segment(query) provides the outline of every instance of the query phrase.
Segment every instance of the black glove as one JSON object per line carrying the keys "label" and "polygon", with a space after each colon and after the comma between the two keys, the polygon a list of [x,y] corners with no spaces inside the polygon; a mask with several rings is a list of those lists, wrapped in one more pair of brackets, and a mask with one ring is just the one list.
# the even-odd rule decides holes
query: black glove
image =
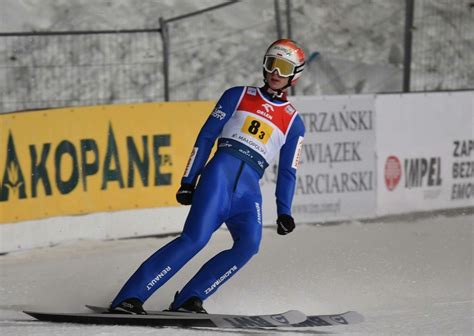
{"label": "black glove", "polygon": [[176,194],[176,198],[179,203],[183,205],[189,205],[193,202],[192,201],[194,190],[194,185],[190,184],[182,184]]}
{"label": "black glove", "polygon": [[289,215],[285,214],[283,214],[278,216],[278,218],[276,222],[278,226],[277,230],[278,234],[283,235],[285,235],[293,231],[295,227],[295,223],[293,217]]}

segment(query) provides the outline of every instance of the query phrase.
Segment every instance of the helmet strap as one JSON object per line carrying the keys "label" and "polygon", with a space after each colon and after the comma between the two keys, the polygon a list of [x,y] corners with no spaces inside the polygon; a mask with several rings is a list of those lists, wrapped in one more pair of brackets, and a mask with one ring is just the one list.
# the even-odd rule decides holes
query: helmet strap
{"label": "helmet strap", "polygon": [[290,80],[288,80],[288,84],[284,87],[283,86],[282,90],[286,90],[288,88],[292,86],[292,84],[291,84],[295,76],[296,75],[293,75],[287,78]]}
{"label": "helmet strap", "polygon": [[263,90],[268,94],[270,95],[272,99],[273,99],[279,100],[285,102],[287,101],[285,92],[284,91],[285,88],[278,90],[274,91],[276,90],[271,89],[266,80],[264,80],[265,84],[262,89]]}

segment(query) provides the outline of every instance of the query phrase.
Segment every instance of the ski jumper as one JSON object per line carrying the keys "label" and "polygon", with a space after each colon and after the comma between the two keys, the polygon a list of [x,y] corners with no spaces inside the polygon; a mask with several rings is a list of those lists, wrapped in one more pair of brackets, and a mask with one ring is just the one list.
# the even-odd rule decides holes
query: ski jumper
{"label": "ski jumper", "polygon": [[[259,181],[270,162],[279,154],[279,161],[276,192],[277,209],[278,215],[285,214],[291,215],[291,205],[295,188],[296,174],[304,133],[304,126],[301,118],[291,103],[272,99],[267,93],[256,87],[233,87],[224,92],[199,133],[181,183],[186,184],[197,184],[193,197],[192,204],[181,235],[157,251],[142,264],[126,283],[112,303],[113,308],[127,298],[137,298],[143,303],[206,245],[215,230],[225,222],[234,241],[233,247],[218,254],[208,261],[177,295],[173,304],[178,307],[191,297],[196,296],[204,301],[246,264],[249,259],[258,251],[262,233],[262,198],[260,190]],[[217,138],[219,148],[206,166],[207,159]]]}

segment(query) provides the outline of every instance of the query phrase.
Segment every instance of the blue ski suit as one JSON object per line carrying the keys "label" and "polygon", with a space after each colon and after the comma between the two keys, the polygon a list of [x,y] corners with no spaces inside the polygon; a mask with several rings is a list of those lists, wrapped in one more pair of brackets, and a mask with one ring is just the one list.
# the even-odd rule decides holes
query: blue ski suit
{"label": "blue ski suit", "polygon": [[[221,252],[207,262],[176,296],[172,306],[178,307],[191,297],[196,296],[204,301],[246,264],[252,256],[258,252],[262,234],[262,198],[260,190],[259,181],[270,162],[279,154],[279,164],[276,191],[277,211],[279,215],[284,214],[291,215],[291,205],[295,188],[297,166],[299,161],[304,133],[304,126],[301,118],[295,108],[288,102],[274,99],[261,89],[256,87],[233,87],[224,92],[199,133],[181,183],[197,185],[193,195],[192,204],[181,235],[157,251],[142,264],[125,284],[112,303],[113,308],[127,298],[136,298],[144,302],[207,244],[215,230],[225,223],[230,232],[234,242],[232,248]],[[218,139],[218,148],[212,159],[206,164],[215,140]]]}

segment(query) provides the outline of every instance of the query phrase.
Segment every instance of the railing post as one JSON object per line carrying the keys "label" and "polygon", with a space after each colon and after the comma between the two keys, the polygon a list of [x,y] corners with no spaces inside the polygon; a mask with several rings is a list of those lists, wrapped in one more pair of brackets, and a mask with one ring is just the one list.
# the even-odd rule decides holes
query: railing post
{"label": "railing post", "polygon": [[292,31],[291,12],[291,0],[286,0],[286,9],[287,27],[287,37],[290,39],[292,39]]}
{"label": "railing post", "polygon": [[282,31],[281,16],[280,11],[279,0],[274,0],[274,6],[275,16],[277,35],[277,39],[282,39],[283,34]]}
{"label": "railing post", "polygon": [[163,55],[163,67],[164,87],[164,97],[165,101],[169,101],[169,35],[168,26],[166,20],[161,16],[159,20],[160,26],[160,33],[162,39]]}
{"label": "railing post", "polygon": [[[286,8],[287,28],[287,37],[288,39],[292,39],[292,31],[291,12],[291,0],[286,0]],[[293,97],[296,93],[295,87],[291,85],[290,90],[292,96],[293,94]]]}
{"label": "railing post", "polygon": [[414,26],[413,27],[414,15],[414,0],[406,0],[406,10],[405,23],[404,46],[404,54],[403,77],[403,92],[410,92],[411,63],[412,55],[412,38]]}

